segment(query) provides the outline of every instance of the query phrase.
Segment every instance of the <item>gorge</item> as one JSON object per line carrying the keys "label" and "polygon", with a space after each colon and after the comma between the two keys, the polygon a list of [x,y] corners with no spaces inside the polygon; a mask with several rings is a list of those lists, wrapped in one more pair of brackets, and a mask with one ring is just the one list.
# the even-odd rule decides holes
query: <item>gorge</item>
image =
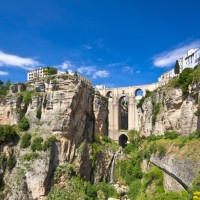
{"label": "gorge", "polygon": [[[52,76],[26,83],[17,83],[12,85],[6,95],[1,95],[0,102],[0,159],[1,199],[41,199],[107,199],[111,198],[120,199],[191,199],[194,192],[199,191],[200,180],[199,175],[200,162],[199,141],[200,135],[199,131],[200,127],[200,68],[198,67],[186,75],[191,79],[187,86],[187,90],[180,84],[182,75],[162,85],[152,85],[143,89],[143,97],[132,101],[138,86],[133,92],[130,87],[127,93],[125,88],[117,90],[117,96],[106,93],[93,88],[90,84],[73,75],[66,75]],[[129,117],[127,130],[120,130],[118,118],[119,107],[118,100],[123,96],[127,96],[129,93],[128,106]]]}

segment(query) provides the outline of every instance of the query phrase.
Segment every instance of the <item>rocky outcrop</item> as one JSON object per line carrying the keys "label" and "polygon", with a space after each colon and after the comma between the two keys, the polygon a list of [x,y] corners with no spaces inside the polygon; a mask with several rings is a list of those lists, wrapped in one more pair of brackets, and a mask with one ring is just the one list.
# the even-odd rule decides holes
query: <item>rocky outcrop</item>
{"label": "rocky outcrop", "polygon": [[[49,82],[30,83],[27,87],[31,94],[31,99],[28,103],[24,101],[25,93],[19,93],[15,86],[10,94],[0,101],[0,125],[7,124],[12,125],[17,124],[23,114],[29,120],[30,126],[29,132],[32,134],[32,137],[38,136],[42,137],[44,141],[51,136],[56,136],[56,142],[54,146],[51,150],[38,152],[40,156],[29,161],[23,161],[23,155],[31,153],[31,149],[25,150],[20,149],[19,144],[13,148],[19,153],[16,154],[17,162],[16,167],[10,172],[6,170],[4,179],[10,189],[6,194],[6,199],[42,199],[47,193],[48,189],[52,184],[52,176],[54,171],[57,166],[68,162],[75,164],[82,178],[90,181],[92,173],[91,156],[91,148],[85,144],[81,151],[78,151],[84,142],[89,143],[93,141],[95,133],[100,134],[107,134],[107,118],[108,112],[106,99],[95,93],[93,88],[76,77],[71,76],[67,78],[60,78],[58,77],[54,80]],[[19,179],[20,184],[12,180]],[[38,112],[42,114],[38,117]],[[104,169],[107,170],[106,166]]]}
{"label": "rocky outcrop", "polygon": [[187,190],[192,184],[192,183],[197,176],[199,172],[200,165],[199,156],[199,150],[197,150],[199,144],[198,141],[194,141],[180,148],[174,144],[172,143],[164,144],[167,150],[166,154],[162,157],[158,154],[160,153],[153,154],[151,155],[150,162],[157,166],[158,167],[163,170],[164,174],[164,182],[165,190],[168,191],[172,190],[173,191],[178,191],[176,192],[183,190],[183,188]]}
{"label": "rocky outcrop", "polygon": [[[171,130],[176,131],[182,135],[187,135],[192,132],[200,128],[200,121],[199,117],[195,115],[198,105],[198,99],[200,99],[199,90],[200,92],[200,85],[191,85],[189,91],[189,95],[183,95],[181,89],[177,88],[171,89],[166,86],[157,89],[151,97],[146,98],[143,104],[141,109],[139,109],[139,125],[142,135],[149,136],[150,134],[161,135],[165,132]],[[159,113],[153,117],[155,105],[159,105]]]}

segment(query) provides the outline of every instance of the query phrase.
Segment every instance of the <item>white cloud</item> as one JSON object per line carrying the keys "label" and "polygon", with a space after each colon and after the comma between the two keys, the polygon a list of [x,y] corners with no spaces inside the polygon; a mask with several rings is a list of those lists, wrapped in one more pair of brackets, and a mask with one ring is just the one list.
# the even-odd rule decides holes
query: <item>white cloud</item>
{"label": "white cloud", "polygon": [[76,72],[76,66],[69,61],[70,60],[65,60],[61,65],[57,66],[59,69],[59,71],[64,71],[62,70],[67,71],[70,73],[74,72],[75,70]]}
{"label": "white cloud", "polygon": [[91,50],[92,48],[92,46],[88,44],[83,45],[84,48],[88,50]]}
{"label": "white cloud", "polygon": [[96,71],[93,76],[93,78],[98,78],[96,77],[104,78],[109,76],[109,72],[105,70],[98,70],[100,71]]}
{"label": "white cloud", "polygon": [[41,65],[39,62],[31,58],[25,58],[15,55],[5,53],[1,51],[0,52],[0,65],[1,67],[4,66],[18,67],[23,69],[30,70],[35,68],[36,66]]}
{"label": "white cloud", "polygon": [[134,67],[126,66],[125,65],[122,69],[122,72],[125,73],[133,74],[134,72]]}
{"label": "white cloud", "polygon": [[114,63],[108,64],[108,67],[114,67],[122,65],[124,65],[124,63],[119,63],[121,62],[117,63]]}
{"label": "white cloud", "polygon": [[0,75],[2,76],[6,76],[10,74],[9,73],[4,71],[0,71]]}
{"label": "white cloud", "polygon": [[188,44],[182,45],[174,49],[167,51],[164,52],[156,56],[155,57],[153,62],[156,67],[168,67],[176,63],[175,62],[175,61],[180,58],[185,54],[186,54],[189,49],[194,48],[199,48],[200,46],[200,40],[198,40],[193,42],[192,42]]}
{"label": "white cloud", "polygon": [[76,70],[80,73],[84,74],[89,75],[94,72],[95,72],[95,67],[93,66],[90,67],[89,65],[89,67],[83,66],[80,67]]}

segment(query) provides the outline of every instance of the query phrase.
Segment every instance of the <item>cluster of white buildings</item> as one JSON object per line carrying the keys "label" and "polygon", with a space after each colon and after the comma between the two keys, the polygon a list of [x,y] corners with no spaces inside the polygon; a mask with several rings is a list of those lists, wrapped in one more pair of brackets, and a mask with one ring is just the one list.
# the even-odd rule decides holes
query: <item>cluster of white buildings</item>
{"label": "cluster of white buildings", "polygon": [[[193,68],[199,64],[200,62],[200,49],[198,48],[194,48],[196,49],[191,49],[182,57],[178,60],[180,68],[180,73],[186,68]],[[174,67],[172,70],[168,71],[161,75],[158,79],[159,82],[163,81],[167,81],[172,78],[176,76],[177,76],[174,72]],[[175,65],[175,62],[174,63]]]}
{"label": "cluster of white buildings", "polygon": [[[32,70],[27,72],[27,81],[29,82],[35,80],[39,80],[46,77],[45,73],[44,72],[46,68],[41,68],[41,67],[38,69]],[[92,84],[91,80],[90,80],[87,78],[79,74],[77,74],[78,78],[83,81],[90,85]],[[66,74],[66,72],[59,72],[56,74],[54,75],[59,75]],[[74,73],[70,73],[70,75],[74,75]]]}

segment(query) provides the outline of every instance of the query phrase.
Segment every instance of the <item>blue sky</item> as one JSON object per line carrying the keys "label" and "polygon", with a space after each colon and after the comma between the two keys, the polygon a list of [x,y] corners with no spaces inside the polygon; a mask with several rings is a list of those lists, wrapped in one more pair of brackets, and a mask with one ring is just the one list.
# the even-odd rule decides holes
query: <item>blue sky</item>
{"label": "blue sky", "polygon": [[103,84],[109,87],[114,87],[146,84],[155,82],[160,75],[174,66],[175,60],[182,56],[187,50],[193,47],[200,47],[200,28],[199,24],[200,14],[200,0],[194,0],[187,1],[177,0],[88,0],[1,0],[0,13],[0,79],[4,81],[9,79],[13,82],[26,81],[26,74],[27,70],[36,68],[39,66],[57,66],[60,71],[71,70],[81,73],[92,80],[94,86]]}

